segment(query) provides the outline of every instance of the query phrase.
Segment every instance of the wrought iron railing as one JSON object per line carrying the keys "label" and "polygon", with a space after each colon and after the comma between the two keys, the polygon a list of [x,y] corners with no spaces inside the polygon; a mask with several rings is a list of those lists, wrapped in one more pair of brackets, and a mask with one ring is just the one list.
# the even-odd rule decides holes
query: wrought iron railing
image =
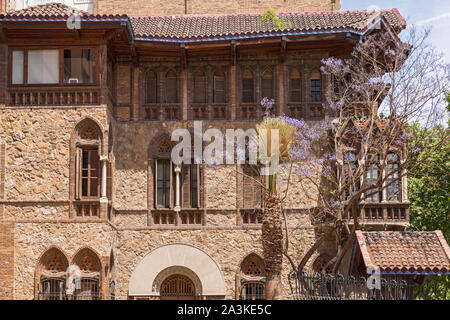
{"label": "wrought iron railing", "polygon": [[386,279],[381,279],[379,288],[370,289],[367,283],[367,279],[363,277],[345,277],[341,275],[301,272],[292,272],[289,277],[290,288],[294,299],[299,300],[412,300],[414,290],[418,285],[408,283],[404,280]]}

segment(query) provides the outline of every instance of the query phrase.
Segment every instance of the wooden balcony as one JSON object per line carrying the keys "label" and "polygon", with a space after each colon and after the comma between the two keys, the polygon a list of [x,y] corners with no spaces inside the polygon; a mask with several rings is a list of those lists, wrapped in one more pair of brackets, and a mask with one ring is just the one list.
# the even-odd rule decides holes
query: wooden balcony
{"label": "wooden balcony", "polygon": [[20,87],[16,88],[8,88],[8,97],[7,106],[66,106],[89,105],[96,105],[100,104],[100,89],[92,87],[44,87]]}
{"label": "wooden balcony", "polygon": [[228,104],[192,104],[189,109],[189,113],[188,118],[191,120],[223,120],[227,119],[227,112]]}
{"label": "wooden balcony", "polygon": [[409,224],[409,203],[395,202],[387,202],[385,203],[367,203],[361,204],[361,207],[359,215],[359,222],[365,224]]}

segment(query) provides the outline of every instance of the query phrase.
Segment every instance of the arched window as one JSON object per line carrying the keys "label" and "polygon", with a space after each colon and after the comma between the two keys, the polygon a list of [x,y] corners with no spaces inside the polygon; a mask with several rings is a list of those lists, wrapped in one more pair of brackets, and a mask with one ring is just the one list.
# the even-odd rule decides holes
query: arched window
{"label": "arched window", "polygon": [[79,285],[75,285],[75,290],[73,296],[73,300],[99,300],[101,297],[101,283],[102,267],[101,262],[97,254],[88,248],[84,248],[77,253],[73,259],[73,263],[79,267],[81,275],[81,279]]}
{"label": "arched window", "polygon": [[158,95],[157,74],[153,71],[148,71],[146,75],[146,103],[150,103],[150,104],[154,103],[158,103]]}
{"label": "arched window", "polygon": [[354,152],[348,152],[344,154],[343,161],[343,180],[345,191],[345,200],[349,200],[354,192],[359,189],[360,183],[359,175],[357,177],[357,170],[358,166],[357,157]]}
{"label": "arched window", "polygon": [[165,82],[165,101],[162,102],[164,103],[178,103],[178,80],[177,73],[173,70],[171,70],[166,73]]}
{"label": "arched window", "polygon": [[371,188],[365,192],[365,200],[369,202],[380,202],[382,197],[381,198],[381,193],[380,188],[376,186],[379,179],[381,179],[379,167],[379,158],[377,154],[370,154],[366,156],[366,187]]}
{"label": "arched window", "polygon": [[399,156],[395,153],[389,153],[387,156],[387,189],[386,187],[387,193],[387,201],[402,201],[401,192],[401,182],[400,161]]}
{"label": "arched window", "polygon": [[311,102],[318,102],[322,101],[321,92],[321,75],[319,70],[314,70],[311,74],[310,82],[311,84],[310,91],[311,89]]}
{"label": "arched window", "polygon": [[37,289],[39,300],[62,300],[66,299],[65,287],[66,287],[65,277],[68,266],[68,260],[62,252],[56,248],[51,248],[41,256],[36,274],[38,278]]}
{"label": "arched window", "polygon": [[214,72],[214,84],[213,82],[214,90],[214,103],[225,103],[226,101],[226,97],[225,74],[222,70],[218,70]]}
{"label": "arched window", "polygon": [[290,73],[289,84],[289,98],[290,102],[301,102],[301,75],[298,69],[297,68],[293,68]]}
{"label": "arched window", "polygon": [[79,201],[75,204],[76,210],[76,215],[82,217],[99,217],[98,204],[93,204],[81,203],[81,201],[95,201],[99,199],[101,194],[101,167],[100,158],[102,142],[102,132],[98,124],[93,119],[85,119],[76,126],[73,143],[74,161],[74,200]]}
{"label": "arched window", "polygon": [[264,265],[263,261],[260,257],[255,254],[251,254],[245,258],[241,265],[240,270],[240,282],[239,280],[240,287],[238,288],[240,293],[240,300],[265,300],[265,278]]}
{"label": "arched window", "polygon": [[170,158],[171,146],[169,140],[165,139],[160,142],[160,143],[157,149],[158,156],[155,160],[155,176],[154,180],[155,182],[155,208],[171,208],[174,200],[172,188],[173,182],[173,166],[172,162]]}
{"label": "arched window", "polygon": [[254,77],[252,72],[248,69],[247,69],[243,72],[242,79],[242,102],[245,103],[250,103],[255,102],[254,87]]}
{"label": "arched window", "polygon": [[272,70],[268,68],[263,72],[261,82],[261,94],[262,98],[266,97],[270,99],[274,99],[274,75]]}
{"label": "arched window", "polygon": [[206,103],[207,101],[207,78],[205,73],[201,70],[197,70],[194,75],[194,103]]}

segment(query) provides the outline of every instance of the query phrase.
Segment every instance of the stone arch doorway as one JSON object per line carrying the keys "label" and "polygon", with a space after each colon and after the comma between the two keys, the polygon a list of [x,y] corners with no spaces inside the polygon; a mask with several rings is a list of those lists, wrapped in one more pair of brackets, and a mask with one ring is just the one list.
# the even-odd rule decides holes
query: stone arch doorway
{"label": "stone arch doorway", "polygon": [[160,291],[160,300],[194,300],[196,296],[196,289],[194,284],[192,280],[188,277],[180,274],[176,274],[168,277],[164,280],[161,286]]}
{"label": "stone arch doorway", "polygon": [[210,256],[203,251],[191,245],[178,243],[174,244],[163,245],[146,254],[136,266],[131,276],[130,281],[128,294],[131,299],[157,299],[162,298],[161,289],[164,282],[170,277],[177,275],[181,275],[188,278],[192,283],[196,299],[226,298],[225,281],[219,266]]}

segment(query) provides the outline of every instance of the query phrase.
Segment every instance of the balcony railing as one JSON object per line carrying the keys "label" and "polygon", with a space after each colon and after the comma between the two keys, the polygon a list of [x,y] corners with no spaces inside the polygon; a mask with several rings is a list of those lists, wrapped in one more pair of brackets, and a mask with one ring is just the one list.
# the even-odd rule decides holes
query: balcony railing
{"label": "balcony railing", "polygon": [[361,204],[361,208],[358,217],[360,222],[365,223],[409,223],[409,203],[392,202],[388,203],[367,203]]}
{"label": "balcony railing", "polygon": [[181,104],[160,105],[162,104],[145,104],[143,108],[143,113],[142,118],[145,120],[157,121],[168,120],[182,120]]}
{"label": "balcony railing", "polygon": [[75,212],[77,217],[99,217],[99,202],[97,201],[78,201],[74,203]]}
{"label": "balcony railing", "polygon": [[71,87],[57,88],[27,87],[21,87],[19,88],[9,88],[8,105],[11,106],[62,106],[85,105],[96,105],[100,103],[100,88],[87,88]]}
{"label": "balcony railing", "polygon": [[153,225],[160,226],[172,226],[179,225],[183,226],[190,225],[203,225],[203,210],[199,209],[182,209],[178,213],[173,210],[169,209],[157,209],[154,211],[152,211]]}
{"label": "balcony railing", "polygon": [[242,224],[246,225],[250,225],[261,224],[262,222],[262,209],[240,209],[241,218],[242,220]]}
{"label": "balcony railing", "polygon": [[189,119],[194,120],[222,120],[227,119],[227,104],[214,104],[210,105],[206,104],[192,104],[189,110]]}

